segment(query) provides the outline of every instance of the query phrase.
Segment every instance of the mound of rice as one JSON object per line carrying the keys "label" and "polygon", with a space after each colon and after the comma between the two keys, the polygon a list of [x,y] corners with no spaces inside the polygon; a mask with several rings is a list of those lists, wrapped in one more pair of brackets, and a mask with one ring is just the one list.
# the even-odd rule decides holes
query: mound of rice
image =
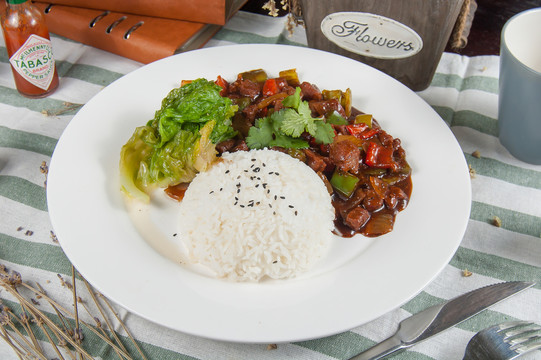
{"label": "mound of rice", "polygon": [[187,249],[191,263],[205,266],[214,272],[217,277],[238,281],[258,281],[265,278],[282,279],[294,277],[308,270],[327,253],[332,236],[334,213],[330,196],[323,182],[313,170],[300,161],[286,154],[271,150],[253,150],[224,154],[221,161],[208,170],[197,175],[188,188],[180,206],[180,237]]}

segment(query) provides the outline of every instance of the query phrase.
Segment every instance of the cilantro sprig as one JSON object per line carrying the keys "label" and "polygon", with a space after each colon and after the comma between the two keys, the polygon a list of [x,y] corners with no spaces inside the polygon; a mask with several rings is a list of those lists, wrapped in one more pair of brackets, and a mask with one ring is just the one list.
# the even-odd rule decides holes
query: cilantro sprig
{"label": "cilantro sprig", "polygon": [[295,94],[289,96],[284,99],[282,103],[284,107],[281,110],[274,112],[269,116],[257,120],[254,126],[250,128],[246,141],[247,144],[250,149],[261,149],[267,147],[277,146],[287,148],[301,149],[310,147],[308,142],[300,137],[304,132],[308,132],[314,138],[317,143],[327,144],[332,143],[335,133],[330,123],[324,121],[324,118],[313,118],[307,101],[301,101],[300,96],[301,89],[297,86]]}

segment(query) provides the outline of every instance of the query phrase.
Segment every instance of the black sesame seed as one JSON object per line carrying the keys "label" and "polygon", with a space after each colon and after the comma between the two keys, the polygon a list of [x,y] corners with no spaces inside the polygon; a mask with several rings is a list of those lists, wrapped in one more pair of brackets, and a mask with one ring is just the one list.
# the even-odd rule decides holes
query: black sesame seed
{"label": "black sesame seed", "polygon": [[236,186],[237,188],[241,187],[241,183],[240,182],[236,184]]}
{"label": "black sesame seed", "polygon": [[270,171],[272,172],[267,173],[270,175],[274,174],[274,172]]}
{"label": "black sesame seed", "polygon": [[240,193],[240,189],[237,189],[237,193]]}
{"label": "black sesame seed", "polygon": [[176,237],[177,235],[177,233],[174,233],[173,236]]}
{"label": "black sesame seed", "polygon": [[253,164],[249,167],[252,168],[256,165],[254,164]]}
{"label": "black sesame seed", "polygon": [[254,158],[252,158],[251,161],[254,162],[257,160]]}
{"label": "black sesame seed", "polygon": [[261,164],[263,165],[261,166],[266,167],[266,164],[264,163]]}
{"label": "black sesame seed", "polygon": [[270,204],[268,204],[270,208],[272,208],[272,204],[268,203]]}
{"label": "black sesame seed", "polygon": [[293,205],[289,205],[289,208],[294,208],[294,206]]}
{"label": "black sesame seed", "polygon": [[238,202],[237,200],[234,204],[234,206],[238,204]]}
{"label": "black sesame seed", "polygon": [[267,184],[268,183],[264,183],[262,184],[263,188],[266,188]]}
{"label": "black sesame seed", "polygon": [[235,196],[235,198],[234,196],[235,200],[239,201],[237,200],[239,200],[238,197]]}
{"label": "black sesame seed", "polygon": [[285,196],[280,196],[281,199],[285,199]]}
{"label": "black sesame seed", "polygon": [[275,172],[275,175],[279,176],[280,174],[277,172]]}
{"label": "black sesame seed", "polygon": [[229,169],[225,171],[225,174],[227,174],[231,171]]}
{"label": "black sesame seed", "polygon": [[277,200],[277,195],[275,195],[274,198],[274,200]]}
{"label": "black sesame seed", "polygon": [[255,188],[258,188],[259,186],[259,184],[257,184],[256,183]]}
{"label": "black sesame seed", "polygon": [[275,264],[279,261],[276,260],[271,263]]}
{"label": "black sesame seed", "polygon": [[294,213],[296,217],[298,215],[298,211],[296,211]]}
{"label": "black sesame seed", "polygon": [[241,204],[240,207],[243,208],[246,206]]}
{"label": "black sesame seed", "polygon": [[224,189],[222,188],[221,187],[219,191],[222,191]]}
{"label": "black sesame seed", "polygon": [[261,169],[258,167],[257,167],[253,169],[253,172],[259,172]]}
{"label": "black sesame seed", "polygon": [[213,190],[209,192],[209,194],[213,194],[215,192]]}

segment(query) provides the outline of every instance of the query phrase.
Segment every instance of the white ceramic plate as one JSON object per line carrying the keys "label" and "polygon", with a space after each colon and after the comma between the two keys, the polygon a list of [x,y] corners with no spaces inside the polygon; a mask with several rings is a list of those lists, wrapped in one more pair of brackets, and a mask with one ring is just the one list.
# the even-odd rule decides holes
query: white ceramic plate
{"label": "white ceramic plate", "polygon": [[[419,293],[449,262],[463,237],[469,216],[471,201],[469,173],[460,147],[446,124],[421,98],[397,81],[374,69],[347,58],[311,49],[277,45],[235,45],[188,52],[147,65],[112,83],[86,104],[71,121],[58,143],[50,167],[47,190],[48,206],[54,229],[67,256],[86,279],[105,295],[132,312],[159,324],[190,334],[227,341],[254,343],[276,343],[318,338],[346,331],[376,318],[398,307]],[[272,76],[285,69],[296,68],[301,79],[317,84],[322,89],[352,89],[354,106],[373,115],[388,133],[401,139],[413,172],[413,194],[408,208],[399,214],[393,232],[375,239],[359,236],[349,239],[336,239],[332,252],[322,265],[299,279],[255,284],[227,282],[206,277],[184,268],[147,241],[132,223],[119,190],[118,165],[120,148],[130,137],[135,127],[146,123],[160,106],[162,98],[183,79],[223,77],[232,81],[239,72],[263,67]],[[173,217],[164,226],[166,235],[174,231]],[[154,217],[164,210],[159,203],[154,205]]]}

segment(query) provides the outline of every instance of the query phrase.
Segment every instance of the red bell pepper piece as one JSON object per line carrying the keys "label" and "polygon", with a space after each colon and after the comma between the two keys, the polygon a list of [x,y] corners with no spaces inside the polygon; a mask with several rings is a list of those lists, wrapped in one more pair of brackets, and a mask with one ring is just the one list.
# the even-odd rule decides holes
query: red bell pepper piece
{"label": "red bell pepper piece", "polygon": [[378,133],[379,129],[375,128],[370,129],[368,125],[364,123],[357,123],[359,124],[355,124],[347,125],[346,128],[350,134],[358,138],[365,140],[370,138],[374,136]]}
{"label": "red bell pepper piece", "polygon": [[373,142],[370,142],[367,151],[366,149],[365,163],[369,166],[377,168],[387,168],[396,169],[398,165],[393,158],[393,149],[382,146],[377,144]]}
{"label": "red bell pepper piece", "polygon": [[278,93],[279,91],[279,87],[277,82],[275,78],[271,79],[267,79],[264,84],[262,91],[263,95],[270,96]]}
{"label": "red bell pepper piece", "polygon": [[374,136],[378,133],[379,130],[377,128],[374,128],[367,130],[360,134],[360,138],[365,140],[370,138]]}
{"label": "red bell pepper piece", "polygon": [[363,123],[358,123],[360,124],[356,124],[346,125],[346,128],[350,134],[354,136],[359,137],[359,135],[368,129],[368,125],[367,125]]}
{"label": "red bell pepper piece", "polygon": [[218,74],[217,80],[214,82],[222,88],[222,90],[220,93],[221,96],[225,96],[226,92],[227,93],[229,85],[229,83],[219,75]]}

